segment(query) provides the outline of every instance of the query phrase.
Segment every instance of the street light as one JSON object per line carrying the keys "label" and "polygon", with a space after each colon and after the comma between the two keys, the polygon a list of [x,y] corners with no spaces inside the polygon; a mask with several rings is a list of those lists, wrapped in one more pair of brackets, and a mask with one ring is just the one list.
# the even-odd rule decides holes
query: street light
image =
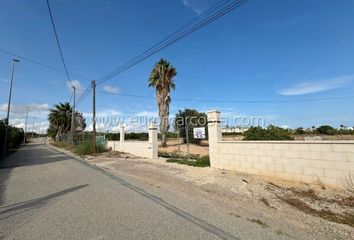
{"label": "street light", "polygon": [[8,126],[9,122],[10,109],[12,93],[13,79],[14,75],[15,63],[21,62],[19,60],[15,59],[13,59],[12,69],[11,78],[9,93],[8,107],[7,112],[6,123]]}
{"label": "street light", "polygon": [[13,79],[14,75],[14,71],[15,63],[21,62],[20,61],[16,59],[12,59],[13,62],[12,65],[11,79],[9,93],[8,107],[7,112],[7,116],[5,122],[6,126],[5,135],[4,152],[2,153],[5,158],[7,150],[8,133],[8,129],[9,119],[10,109],[12,93]]}

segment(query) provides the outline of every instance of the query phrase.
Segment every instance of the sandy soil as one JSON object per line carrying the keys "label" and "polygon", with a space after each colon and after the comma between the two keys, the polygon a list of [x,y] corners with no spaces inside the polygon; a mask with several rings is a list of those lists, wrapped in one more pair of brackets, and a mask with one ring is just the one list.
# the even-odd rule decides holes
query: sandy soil
{"label": "sandy soil", "polygon": [[[354,194],[334,189],[325,189],[321,186],[300,184],[296,184],[285,181],[278,181],[274,179],[262,178],[236,172],[210,168],[201,168],[191,167],[174,163],[167,163],[165,159],[161,158],[153,160],[139,158],[129,154],[114,152],[108,152],[97,156],[87,156],[86,160],[103,168],[115,171],[138,180],[148,185],[155,187],[159,194],[165,198],[172,196],[171,201],[175,201],[179,198],[186,198],[192,201],[197,201],[204,205],[209,206],[224,217],[230,216],[260,225],[287,239],[350,239],[354,234]],[[346,224],[337,223],[342,217],[347,215]]]}
{"label": "sandy soil", "polygon": [[[187,144],[182,144],[177,141],[178,140],[173,139],[167,141],[168,146],[163,148],[163,147],[160,146],[159,149],[160,152],[171,153],[176,153],[180,152],[181,154],[186,155],[188,151],[188,149]],[[197,154],[202,156],[207,155],[209,155],[209,148],[207,144],[209,144],[207,142],[203,142],[202,145],[193,144],[189,144],[189,150],[190,154]]]}

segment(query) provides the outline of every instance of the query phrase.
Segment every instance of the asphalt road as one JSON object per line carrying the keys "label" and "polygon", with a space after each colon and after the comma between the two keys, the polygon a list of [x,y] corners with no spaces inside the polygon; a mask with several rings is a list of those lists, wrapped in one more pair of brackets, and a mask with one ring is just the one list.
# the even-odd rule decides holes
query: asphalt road
{"label": "asphalt road", "polygon": [[42,144],[30,144],[23,147],[0,163],[0,239],[239,239],[235,234],[231,234],[186,211],[175,206],[122,178],[56,151]]}

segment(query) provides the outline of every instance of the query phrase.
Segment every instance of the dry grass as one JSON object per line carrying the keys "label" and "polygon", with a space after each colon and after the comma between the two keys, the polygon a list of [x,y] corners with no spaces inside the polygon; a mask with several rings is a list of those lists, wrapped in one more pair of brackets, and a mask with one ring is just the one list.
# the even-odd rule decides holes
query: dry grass
{"label": "dry grass", "polygon": [[270,207],[270,203],[269,202],[266,198],[263,197],[259,200],[262,202],[267,206]]}
{"label": "dry grass", "polygon": [[344,176],[341,180],[342,180],[341,182],[344,188],[349,192],[350,192],[354,193],[354,176],[350,173],[349,172],[348,176]]}
{"label": "dry grass", "polygon": [[282,198],[283,201],[292,206],[303,212],[316,216],[317,216],[329,221],[348,225],[352,227],[354,227],[354,214],[352,213],[347,212],[342,214],[334,213],[332,211],[324,209],[319,210],[313,209],[310,205],[299,199],[298,199],[290,197],[286,198]]}

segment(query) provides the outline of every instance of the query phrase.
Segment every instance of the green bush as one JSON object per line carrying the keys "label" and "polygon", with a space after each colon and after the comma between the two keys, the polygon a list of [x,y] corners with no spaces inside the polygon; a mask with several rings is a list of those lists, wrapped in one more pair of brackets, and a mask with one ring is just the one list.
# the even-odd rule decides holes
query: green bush
{"label": "green bush", "polygon": [[[94,153],[93,149],[94,150],[93,146],[92,141],[85,141],[83,142],[78,144],[74,151],[76,153],[80,155],[87,155],[92,154]],[[107,150],[103,144],[97,144],[96,147],[96,153],[99,153],[107,151]]]}
{"label": "green bush", "polygon": [[306,133],[305,132],[305,131],[303,127],[299,127],[295,129],[295,134],[301,135]]}
{"label": "green bush", "polygon": [[24,134],[23,129],[17,128],[9,125],[9,126],[6,125],[4,121],[0,121],[0,158],[3,157],[4,150],[5,144],[6,130],[6,128],[8,132],[7,137],[7,151],[8,151],[17,147],[23,142],[24,138]]}
{"label": "green bush", "polygon": [[252,127],[244,133],[244,140],[249,140],[247,141],[254,140],[294,140],[293,136],[289,130],[278,127],[271,125],[267,127],[269,128],[264,129],[260,127]]}

